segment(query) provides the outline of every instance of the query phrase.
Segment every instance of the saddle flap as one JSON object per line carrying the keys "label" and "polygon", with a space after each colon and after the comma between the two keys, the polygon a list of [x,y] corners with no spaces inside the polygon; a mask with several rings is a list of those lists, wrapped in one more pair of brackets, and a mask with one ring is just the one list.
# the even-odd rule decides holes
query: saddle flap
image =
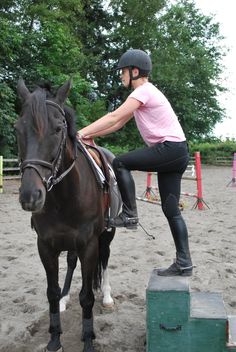
{"label": "saddle flap", "polygon": [[101,149],[95,145],[86,144],[84,143],[85,146],[87,150],[90,154],[93,159],[103,172],[106,182],[107,185],[109,185],[110,181],[110,173],[108,165],[109,161],[107,159],[105,155]]}

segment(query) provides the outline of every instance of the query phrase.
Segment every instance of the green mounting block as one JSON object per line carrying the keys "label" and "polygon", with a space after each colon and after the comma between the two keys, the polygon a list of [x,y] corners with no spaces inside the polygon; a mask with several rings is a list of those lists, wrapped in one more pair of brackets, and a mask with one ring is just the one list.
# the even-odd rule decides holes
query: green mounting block
{"label": "green mounting block", "polygon": [[189,285],[189,279],[186,277],[166,277],[158,276],[155,268],[152,272],[146,292],[147,326],[147,337],[146,352],[217,352],[236,351],[236,317],[232,316],[228,317],[226,313],[223,300],[222,295],[218,293],[202,292],[190,292]]}

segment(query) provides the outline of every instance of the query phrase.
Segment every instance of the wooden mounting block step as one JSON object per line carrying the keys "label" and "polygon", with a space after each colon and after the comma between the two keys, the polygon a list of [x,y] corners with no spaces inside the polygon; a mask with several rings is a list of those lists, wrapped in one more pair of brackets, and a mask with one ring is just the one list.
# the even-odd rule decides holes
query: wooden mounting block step
{"label": "wooden mounting block step", "polygon": [[224,352],[234,350],[236,351],[236,334],[236,317],[228,317],[225,308],[221,293],[203,292],[190,292],[188,277],[162,277],[157,275],[157,271],[154,269],[151,274],[146,292],[147,322],[147,337],[146,352]]}

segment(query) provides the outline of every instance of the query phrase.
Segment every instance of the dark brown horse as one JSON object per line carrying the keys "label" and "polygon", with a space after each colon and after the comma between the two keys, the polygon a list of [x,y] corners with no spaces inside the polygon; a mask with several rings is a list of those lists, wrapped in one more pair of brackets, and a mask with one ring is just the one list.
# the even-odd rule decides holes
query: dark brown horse
{"label": "dark brown horse", "polygon": [[[110,294],[110,287],[107,272],[107,266],[110,253],[109,246],[114,236],[115,228],[107,229],[105,219],[108,215],[107,196],[108,187],[99,180],[83,147],[76,141],[76,129],[72,110],[63,106],[70,91],[70,80],[61,86],[54,97],[44,88],[39,87],[31,93],[21,78],[18,83],[17,91],[23,102],[21,114],[16,124],[19,155],[21,166],[22,177],[19,198],[21,205],[24,210],[32,212],[32,226],[38,234],[38,251],[47,275],[47,295],[49,303],[50,324],[49,328],[50,336],[46,351],[62,351],[60,339],[61,330],[60,315],[60,299],[64,296],[68,295],[72,277],[78,257],[81,263],[82,281],[82,286],[79,296],[82,313],[82,341],[84,341],[84,352],[94,352],[92,341],[95,337],[93,325],[93,313],[94,297],[93,288],[101,287],[104,295],[103,304],[113,304]],[[62,293],[58,283],[58,257],[63,250],[68,252],[67,258],[68,266],[64,287]],[[111,192],[111,205],[112,216],[118,213],[120,206],[120,200],[116,188],[114,193]],[[107,155],[111,162],[111,154],[107,151]],[[111,178],[113,184],[115,188],[115,181]]]}

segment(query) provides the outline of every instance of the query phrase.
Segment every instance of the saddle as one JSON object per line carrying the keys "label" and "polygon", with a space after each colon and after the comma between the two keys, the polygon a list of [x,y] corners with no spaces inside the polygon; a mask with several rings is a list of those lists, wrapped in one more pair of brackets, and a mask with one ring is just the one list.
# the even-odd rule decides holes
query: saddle
{"label": "saddle", "polygon": [[106,211],[106,218],[114,217],[119,213],[121,205],[122,204],[120,194],[116,180],[114,172],[111,165],[114,156],[107,150],[101,147],[94,145],[83,143],[85,142],[78,141],[79,149],[83,152],[87,159],[93,171],[99,186],[103,189],[104,197],[104,203]]}
{"label": "saddle", "polygon": [[101,187],[106,189],[109,186],[110,180],[111,175],[110,174],[109,162],[107,158],[101,148],[95,145],[87,144],[83,142],[81,142],[81,147],[83,148],[83,152],[87,151],[87,153],[83,153],[87,156],[87,158],[95,175],[97,181],[100,185]]}

